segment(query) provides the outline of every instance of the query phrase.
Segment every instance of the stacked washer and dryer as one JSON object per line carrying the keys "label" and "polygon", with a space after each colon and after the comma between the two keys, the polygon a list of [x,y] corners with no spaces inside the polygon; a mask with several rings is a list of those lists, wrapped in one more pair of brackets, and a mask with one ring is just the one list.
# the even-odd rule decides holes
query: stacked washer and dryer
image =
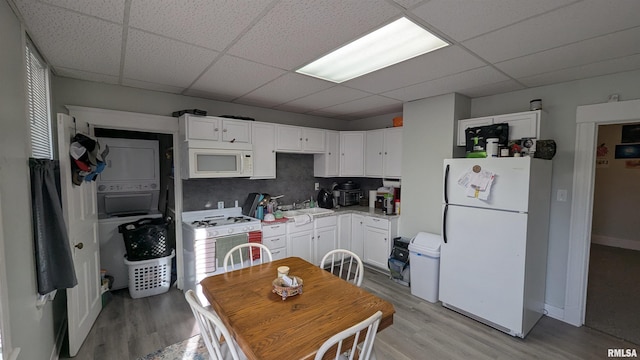
{"label": "stacked washer and dryer", "polygon": [[128,288],[128,268],[123,261],[126,251],[122,235],[118,231],[119,225],[136,221],[145,218],[158,218],[162,216],[158,208],[158,204],[160,192],[159,145],[158,140],[145,140],[101,137],[97,139],[103,148],[108,144],[109,154],[106,167],[97,179],[97,191],[99,227],[100,255],[100,267],[114,278],[112,290]]}

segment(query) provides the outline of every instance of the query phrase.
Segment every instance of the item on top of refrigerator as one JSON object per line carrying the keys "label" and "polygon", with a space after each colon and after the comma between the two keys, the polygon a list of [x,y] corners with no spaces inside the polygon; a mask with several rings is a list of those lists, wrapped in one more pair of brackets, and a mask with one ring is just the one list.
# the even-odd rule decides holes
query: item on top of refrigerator
{"label": "item on top of refrigerator", "polygon": [[[486,148],[486,140],[492,138],[498,138],[498,144],[506,145],[509,138],[509,125],[506,123],[500,123],[498,124],[493,124],[484,126],[467,128],[465,131],[466,143],[466,149],[467,153],[474,151],[484,151]],[[475,142],[473,138],[477,138]]]}
{"label": "item on top of refrigerator", "polygon": [[537,140],[536,145],[536,151],[534,154],[534,158],[538,158],[547,160],[551,160],[555,156],[556,152],[556,144],[554,140]]}

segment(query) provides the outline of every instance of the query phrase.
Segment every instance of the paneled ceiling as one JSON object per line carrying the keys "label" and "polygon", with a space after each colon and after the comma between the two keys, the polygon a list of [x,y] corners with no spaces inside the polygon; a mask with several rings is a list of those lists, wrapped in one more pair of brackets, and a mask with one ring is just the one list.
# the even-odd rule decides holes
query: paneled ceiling
{"label": "paneled ceiling", "polygon": [[[58,76],[95,81],[346,120],[358,119],[401,111],[403,102],[454,92],[463,94],[472,98],[590,77],[640,69],[640,1],[634,0],[308,0],[8,0],[18,12],[37,47]],[[402,16],[406,16],[449,42],[451,46],[406,61],[382,70],[339,84],[297,74],[294,70],[360,36]]]}

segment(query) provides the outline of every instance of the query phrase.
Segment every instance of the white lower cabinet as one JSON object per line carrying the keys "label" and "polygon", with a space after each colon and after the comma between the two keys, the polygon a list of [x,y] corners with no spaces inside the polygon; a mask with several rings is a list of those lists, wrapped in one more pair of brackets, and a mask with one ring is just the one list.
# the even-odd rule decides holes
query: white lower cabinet
{"label": "white lower cabinet", "polygon": [[270,249],[272,256],[273,260],[281,259],[287,257],[286,225],[285,223],[281,223],[283,224],[263,225],[262,228],[263,238],[262,243]]}
{"label": "white lower cabinet", "polygon": [[398,228],[398,218],[393,218],[387,219],[369,216],[366,216],[364,220],[364,262],[382,269],[388,269],[387,263],[392,247],[393,238],[397,236]]}
{"label": "white lower cabinet", "polygon": [[299,257],[309,262],[314,262],[313,250],[314,222],[299,226],[294,222],[287,222],[287,250],[288,256]]}
{"label": "white lower cabinet", "polygon": [[337,248],[351,250],[351,243],[352,221],[352,214],[342,214],[337,216],[338,230]]}
{"label": "white lower cabinet", "polygon": [[356,254],[362,259],[364,259],[364,220],[365,216],[357,214],[352,214],[351,225],[351,233],[350,250]]}
{"label": "white lower cabinet", "polygon": [[322,257],[330,251],[336,249],[338,233],[337,220],[337,216],[329,216],[316,219],[315,221],[315,235],[313,240],[314,244],[314,251],[315,259],[313,263],[319,265]]}

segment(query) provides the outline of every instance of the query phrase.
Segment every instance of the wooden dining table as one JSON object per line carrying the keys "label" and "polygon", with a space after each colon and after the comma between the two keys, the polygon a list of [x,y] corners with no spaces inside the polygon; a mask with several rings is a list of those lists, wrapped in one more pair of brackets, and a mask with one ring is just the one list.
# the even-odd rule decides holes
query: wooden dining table
{"label": "wooden dining table", "polygon": [[[213,308],[225,324],[248,359],[261,360],[313,359],[320,346],[331,336],[364,320],[380,310],[382,317],[378,332],[392,325],[395,310],[391,303],[334,275],[329,272],[298,257],[290,257],[209,277],[200,282],[204,294]],[[278,266],[289,266],[289,276],[297,276],[303,280],[303,293],[285,299],[272,292],[272,281],[277,278],[277,270]]]}

